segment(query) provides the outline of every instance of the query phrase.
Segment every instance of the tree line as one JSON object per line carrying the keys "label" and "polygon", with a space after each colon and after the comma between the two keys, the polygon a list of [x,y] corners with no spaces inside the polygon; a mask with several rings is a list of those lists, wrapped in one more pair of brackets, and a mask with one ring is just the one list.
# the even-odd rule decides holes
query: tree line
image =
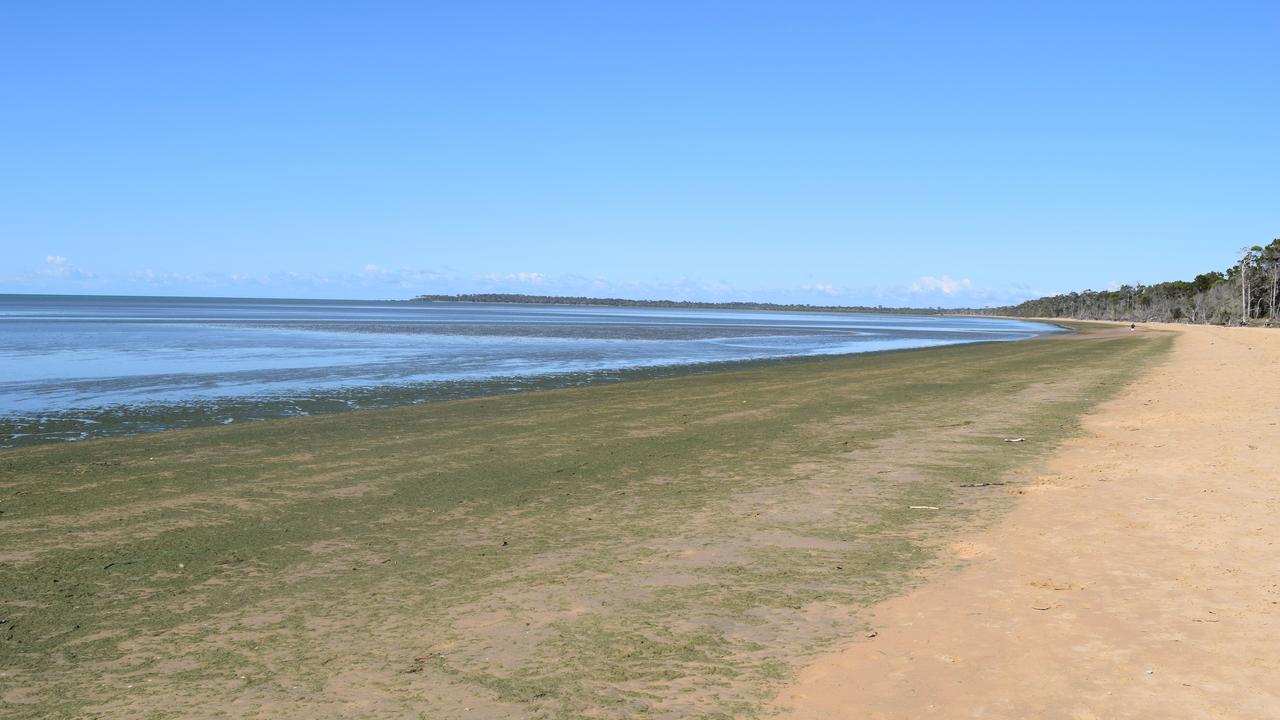
{"label": "tree line", "polygon": [[1075,292],[1041,298],[1014,305],[972,311],[983,314],[1023,317],[1048,317],[1139,322],[1180,322],[1218,324],[1237,324],[1262,321],[1275,322],[1280,310],[1280,241],[1279,237],[1267,245],[1242,248],[1239,261],[1223,271],[1206,272],[1189,281],[1180,280],[1147,285],[1125,285],[1115,290]]}
{"label": "tree line", "polygon": [[947,312],[939,308],[906,308],[875,306],[836,306],[801,304],[784,304],[742,301],[728,302],[713,302],[658,300],[639,300],[616,298],[596,298],[581,296],[549,296],[503,293],[475,293],[450,295],[422,295],[412,298],[411,302],[447,302],[601,306],[622,307],[752,310],[827,312],[912,314],[938,315]]}

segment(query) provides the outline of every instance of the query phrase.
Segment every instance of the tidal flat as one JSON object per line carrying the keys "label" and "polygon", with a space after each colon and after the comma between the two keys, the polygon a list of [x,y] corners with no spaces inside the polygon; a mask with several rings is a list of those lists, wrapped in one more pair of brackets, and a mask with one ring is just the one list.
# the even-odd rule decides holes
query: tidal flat
{"label": "tidal flat", "polygon": [[0,449],[243,422],[707,372],[796,358],[1027,338],[1057,331],[1051,325],[1008,319],[930,315],[480,303],[77,296],[0,296]]}
{"label": "tidal flat", "polygon": [[746,370],[195,429],[0,451],[0,713],[8,717],[262,717],[591,718],[753,716],[808,658],[865,632],[865,608],[910,587],[945,559],[937,551],[951,536],[997,518],[1040,458],[1078,430],[1078,418],[1169,351],[1171,335],[1086,332],[1066,337],[809,360]]}

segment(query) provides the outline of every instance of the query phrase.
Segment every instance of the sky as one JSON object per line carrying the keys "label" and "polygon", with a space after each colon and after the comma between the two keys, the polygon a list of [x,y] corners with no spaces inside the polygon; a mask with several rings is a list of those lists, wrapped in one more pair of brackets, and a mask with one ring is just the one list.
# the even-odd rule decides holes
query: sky
{"label": "sky", "polygon": [[515,292],[613,297],[961,307],[1009,303],[1056,292],[1183,279],[1231,264],[1238,248],[1280,237],[1280,2],[1219,2],[658,2],[64,2],[9,3],[0,13],[0,292],[392,299],[430,293]]}

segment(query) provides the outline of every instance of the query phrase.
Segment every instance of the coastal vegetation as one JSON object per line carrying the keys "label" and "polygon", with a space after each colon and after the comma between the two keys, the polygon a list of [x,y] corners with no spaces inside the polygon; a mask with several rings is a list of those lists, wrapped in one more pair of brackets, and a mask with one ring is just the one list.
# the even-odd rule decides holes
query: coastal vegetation
{"label": "coastal vegetation", "polygon": [[5,717],[588,717],[749,717],[815,652],[866,634],[864,609],[918,581],[922,568],[948,562],[948,539],[990,519],[1024,489],[1028,466],[1076,431],[1077,418],[1158,358],[1172,345],[1167,333],[1084,333],[1071,336],[791,362],[736,371],[0,451],[0,703]]}
{"label": "coastal vegetation", "polygon": [[975,313],[1020,317],[1047,317],[1139,322],[1180,322],[1222,324],[1234,324],[1262,321],[1273,324],[1280,310],[1280,238],[1265,246],[1257,245],[1241,249],[1239,261],[1222,271],[1211,271],[1198,275],[1190,281],[1175,281],[1146,285],[1125,285],[1113,290],[1075,292],[1045,297],[1015,305],[970,311]]}
{"label": "coastal vegetation", "polygon": [[1259,322],[1274,323],[1280,313],[1280,241],[1279,237],[1265,246],[1255,245],[1241,249],[1239,261],[1224,269],[1208,271],[1188,280],[1178,280],[1147,285],[1139,283],[1101,291],[1087,290],[1043,297],[1014,305],[960,309],[725,302],[720,303],[664,300],[631,300],[625,299],[490,293],[455,295],[421,295],[413,301],[433,302],[507,303],[604,306],[835,312],[933,315],[966,314],[1035,318],[1059,318],[1135,322],[1177,322],[1227,324]]}
{"label": "coastal vegetation", "polygon": [[943,314],[948,312],[940,308],[917,308],[874,306],[849,306],[771,303],[742,301],[726,302],[712,302],[661,300],[640,300],[617,298],[598,298],[582,296],[549,296],[503,293],[476,293],[451,295],[421,295],[413,298],[412,302],[448,302],[571,305],[624,307],[703,309],[752,310],[906,314],[922,315]]}

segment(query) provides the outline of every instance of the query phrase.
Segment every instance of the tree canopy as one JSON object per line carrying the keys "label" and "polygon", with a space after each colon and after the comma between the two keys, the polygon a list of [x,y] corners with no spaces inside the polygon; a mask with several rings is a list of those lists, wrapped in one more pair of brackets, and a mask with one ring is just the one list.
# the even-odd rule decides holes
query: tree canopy
{"label": "tree canopy", "polygon": [[1140,322],[1153,321],[1231,324],[1265,318],[1271,320],[1276,318],[1280,296],[1280,237],[1265,246],[1256,245],[1243,250],[1240,262],[1222,271],[1211,271],[1200,274],[1190,281],[1177,280],[1149,285],[1136,284],[1103,291],[1088,290],[1039,298],[1016,305],[985,309],[975,312],[1020,317],[1049,317]]}

